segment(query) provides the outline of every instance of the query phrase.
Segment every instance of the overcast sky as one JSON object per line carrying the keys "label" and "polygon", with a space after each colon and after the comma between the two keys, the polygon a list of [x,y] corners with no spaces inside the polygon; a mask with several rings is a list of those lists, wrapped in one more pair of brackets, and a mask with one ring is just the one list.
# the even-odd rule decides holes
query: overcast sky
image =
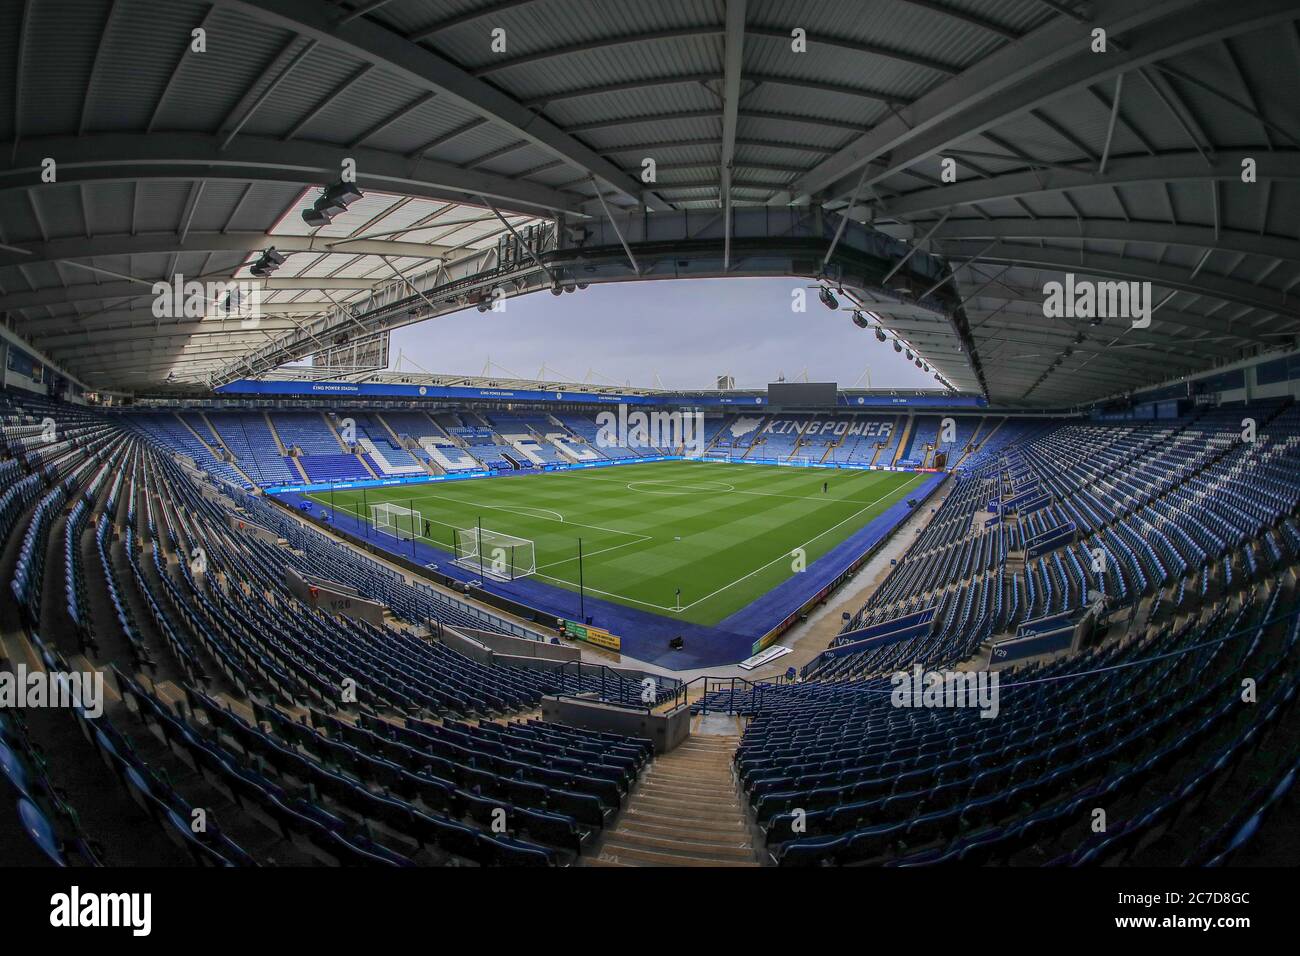
{"label": "overcast sky", "polygon": [[[763,388],[783,373],[788,381],[801,379],[806,368],[809,381],[832,381],[851,388],[869,365],[871,386],[878,388],[937,388],[940,384],[867,332],[853,325],[848,311],[831,312],[808,290],[806,312],[793,313],[791,290],[812,284],[797,279],[739,278],[605,283],[557,297],[546,292],[507,299],[504,313],[481,313],[472,308],[397,331],[392,335],[391,354],[394,365],[399,351],[431,373],[481,374],[490,358],[493,375],[535,378],[544,363],[548,378],[573,381],[590,381],[650,387],[660,382],[667,388],[715,387],[718,374],[733,374],[739,388]],[[407,360],[401,367],[410,372],[418,367]]]}

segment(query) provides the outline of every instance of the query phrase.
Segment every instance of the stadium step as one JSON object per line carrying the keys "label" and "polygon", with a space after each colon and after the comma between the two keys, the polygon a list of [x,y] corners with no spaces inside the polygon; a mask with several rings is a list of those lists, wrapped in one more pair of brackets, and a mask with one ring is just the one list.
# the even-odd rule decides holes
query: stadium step
{"label": "stadium step", "polygon": [[279,455],[287,457],[291,450],[285,445],[279,434],[274,422],[269,413],[264,411],[262,415],[269,432],[273,439]]}
{"label": "stadium step", "polygon": [[616,825],[605,834],[596,853],[585,861],[588,865],[677,866],[757,866],[754,846],[735,784],[732,762],[739,736],[691,736],[676,749],[655,759],[633,792]]}

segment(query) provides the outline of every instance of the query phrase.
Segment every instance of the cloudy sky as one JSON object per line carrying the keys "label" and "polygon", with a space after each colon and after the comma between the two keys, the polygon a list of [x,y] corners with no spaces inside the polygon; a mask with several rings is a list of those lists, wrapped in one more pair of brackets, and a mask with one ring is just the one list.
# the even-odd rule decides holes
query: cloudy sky
{"label": "cloudy sky", "polygon": [[801,379],[806,368],[809,381],[832,381],[851,388],[870,367],[870,385],[879,388],[939,387],[933,376],[916,368],[869,332],[853,326],[848,311],[832,312],[823,306],[809,289],[806,312],[793,313],[791,290],[810,284],[804,279],[736,278],[606,283],[559,297],[544,292],[508,299],[503,314],[469,309],[394,332],[390,351],[396,364],[399,348],[407,359],[401,367],[409,371],[422,367],[432,373],[480,374],[491,360],[493,375],[535,378],[544,363],[551,379],[592,382],[653,386],[660,382],[667,388],[713,387],[719,374],[733,374],[740,388],[763,388],[783,373],[787,380]]}

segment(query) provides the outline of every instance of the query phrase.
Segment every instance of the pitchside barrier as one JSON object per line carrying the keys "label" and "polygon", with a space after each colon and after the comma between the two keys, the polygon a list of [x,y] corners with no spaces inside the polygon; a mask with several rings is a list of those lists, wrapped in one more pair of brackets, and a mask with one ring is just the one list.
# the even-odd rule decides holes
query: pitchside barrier
{"label": "pitchside barrier", "polygon": [[572,639],[579,640],[610,650],[621,652],[621,639],[605,629],[565,619],[561,625],[566,636]]}

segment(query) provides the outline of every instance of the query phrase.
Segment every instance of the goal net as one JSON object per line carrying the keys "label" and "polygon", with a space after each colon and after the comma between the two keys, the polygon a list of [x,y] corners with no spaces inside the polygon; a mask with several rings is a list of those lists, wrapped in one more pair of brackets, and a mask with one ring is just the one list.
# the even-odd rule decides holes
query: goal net
{"label": "goal net", "polygon": [[464,529],[455,529],[456,563],[495,579],[507,581],[531,575],[536,571],[534,542],[529,539],[518,537],[484,528],[472,527]]}
{"label": "goal net", "polygon": [[404,541],[422,537],[422,517],[420,513],[406,507],[390,503],[382,503],[370,505],[372,525],[378,530],[384,532]]}

